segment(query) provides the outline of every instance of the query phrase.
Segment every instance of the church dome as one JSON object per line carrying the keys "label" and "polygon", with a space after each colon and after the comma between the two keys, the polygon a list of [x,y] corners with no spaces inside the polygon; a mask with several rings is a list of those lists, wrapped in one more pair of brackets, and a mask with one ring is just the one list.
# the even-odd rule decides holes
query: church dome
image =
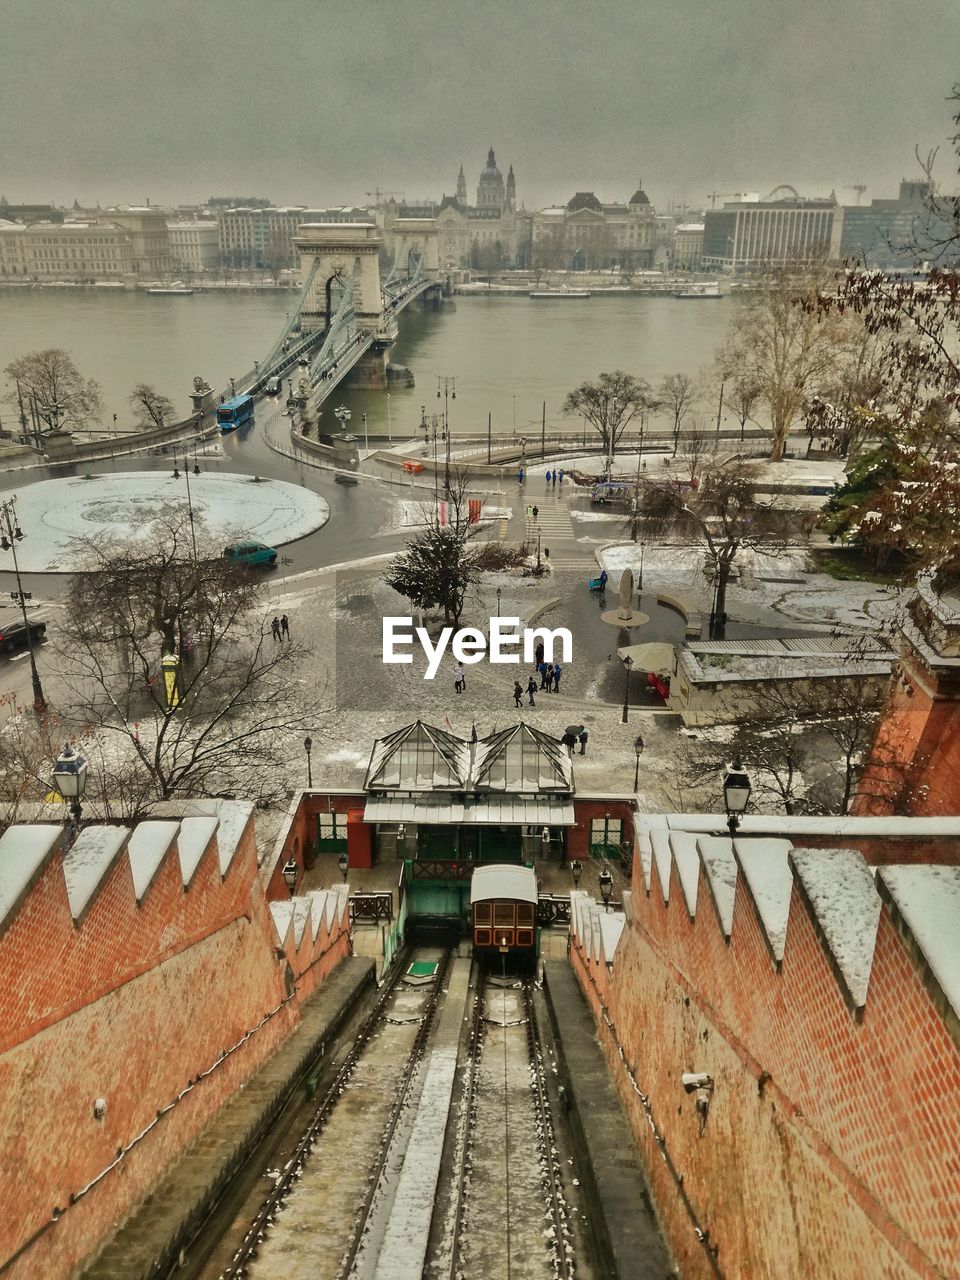
{"label": "church dome", "polygon": [[649,205],[650,202],[648,197],[640,186],[631,198],[629,202],[630,205]]}
{"label": "church dome", "polygon": [[497,181],[501,179],[502,175],[496,164],[494,149],[490,148],[488,155],[486,167],[481,174],[480,181],[489,180]]}
{"label": "church dome", "polygon": [[602,211],[602,206],[599,200],[593,192],[577,192],[568,203],[566,207],[569,212],[572,212],[584,209],[588,209],[596,211]]}

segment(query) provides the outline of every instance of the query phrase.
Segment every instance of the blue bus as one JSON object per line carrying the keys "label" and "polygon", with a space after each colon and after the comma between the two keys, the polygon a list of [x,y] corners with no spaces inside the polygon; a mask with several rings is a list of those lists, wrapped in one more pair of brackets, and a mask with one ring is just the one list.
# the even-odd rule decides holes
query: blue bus
{"label": "blue bus", "polygon": [[235,429],[252,418],[254,409],[254,401],[251,395],[239,395],[226,401],[217,408],[217,421],[223,432]]}

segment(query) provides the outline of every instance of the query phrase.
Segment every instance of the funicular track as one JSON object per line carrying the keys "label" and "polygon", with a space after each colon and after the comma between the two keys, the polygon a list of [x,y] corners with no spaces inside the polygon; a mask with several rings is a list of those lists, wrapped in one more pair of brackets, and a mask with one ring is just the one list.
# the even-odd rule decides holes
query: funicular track
{"label": "funicular track", "polygon": [[[572,1232],[545,1079],[544,1058],[534,1003],[534,985],[531,979],[496,985],[481,973],[478,978],[469,1041],[462,1107],[465,1118],[451,1191],[453,1240],[443,1270],[450,1280],[476,1280],[491,1275],[573,1280],[575,1270]],[[526,1090],[517,1086],[523,1071],[528,1077]],[[502,1046],[490,1043],[493,1036],[502,1042]]]}
{"label": "funicular track", "polygon": [[[388,1037],[385,1049],[381,1048],[380,1058],[394,1059],[388,1086],[392,1093],[387,1121],[366,1177],[371,1197],[411,1079],[430,1032],[433,1016],[443,997],[443,979],[451,953],[438,948],[414,949],[405,952],[388,982],[383,987],[338,1064],[334,1075],[325,1082],[321,1099],[305,1115],[302,1107],[289,1122],[291,1133],[282,1167],[272,1170],[260,1169],[261,1176],[271,1177],[272,1185],[253,1215],[245,1220],[242,1238],[228,1260],[213,1268],[209,1265],[217,1246],[184,1250],[186,1267],[172,1274],[235,1280],[248,1276],[282,1274],[269,1267],[261,1270],[258,1262],[274,1230],[289,1209],[289,1201],[308,1174],[314,1177],[325,1131],[342,1110],[379,1039]],[[391,1016],[398,999],[405,990],[403,979],[410,963],[427,949],[438,962],[436,977],[429,988],[421,988],[423,1004],[411,1017]],[[361,1236],[368,1202],[351,1201],[347,1208],[357,1207],[343,1250],[338,1250],[338,1259],[353,1261]],[[333,1160],[319,1173],[335,1185],[339,1169]],[[349,1272],[349,1263],[345,1268],[332,1267],[327,1274],[331,1277]],[[210,1221],[205,1231],[219,1235],[221,1231]],[[211,1246],[201,1232],[194,1244]],[[251,1163],[264,1165],[263,1156],[258,1152]],[[409,1029],[418,1024],[411,1042]],[[354,1161],[359,1153],[349,1153],[346,1157]]]}

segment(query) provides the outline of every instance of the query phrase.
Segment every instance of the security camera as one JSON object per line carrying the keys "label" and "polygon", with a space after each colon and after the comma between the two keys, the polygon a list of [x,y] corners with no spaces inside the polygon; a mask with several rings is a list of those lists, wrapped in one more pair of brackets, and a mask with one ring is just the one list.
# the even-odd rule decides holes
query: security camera
{"label": "security camera", "polygon": [[712,1089],[713,1085],[713,1079],[708,1073],[696,1073],[688,1072],[681,1075],[681,1083],[685,1091],[690,1094],[702,1089]]}

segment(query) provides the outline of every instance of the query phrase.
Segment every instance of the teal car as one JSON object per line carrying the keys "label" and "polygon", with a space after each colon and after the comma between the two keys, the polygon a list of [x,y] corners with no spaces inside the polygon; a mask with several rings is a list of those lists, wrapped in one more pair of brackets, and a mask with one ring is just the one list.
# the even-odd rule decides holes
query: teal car
{"label": "teal car", "polygon": [[258,542],[244,542],[230,545],[224,549],[223,556],[233,562],[253,567],[260,566],[274,566],[278,556],[277,550]]}

